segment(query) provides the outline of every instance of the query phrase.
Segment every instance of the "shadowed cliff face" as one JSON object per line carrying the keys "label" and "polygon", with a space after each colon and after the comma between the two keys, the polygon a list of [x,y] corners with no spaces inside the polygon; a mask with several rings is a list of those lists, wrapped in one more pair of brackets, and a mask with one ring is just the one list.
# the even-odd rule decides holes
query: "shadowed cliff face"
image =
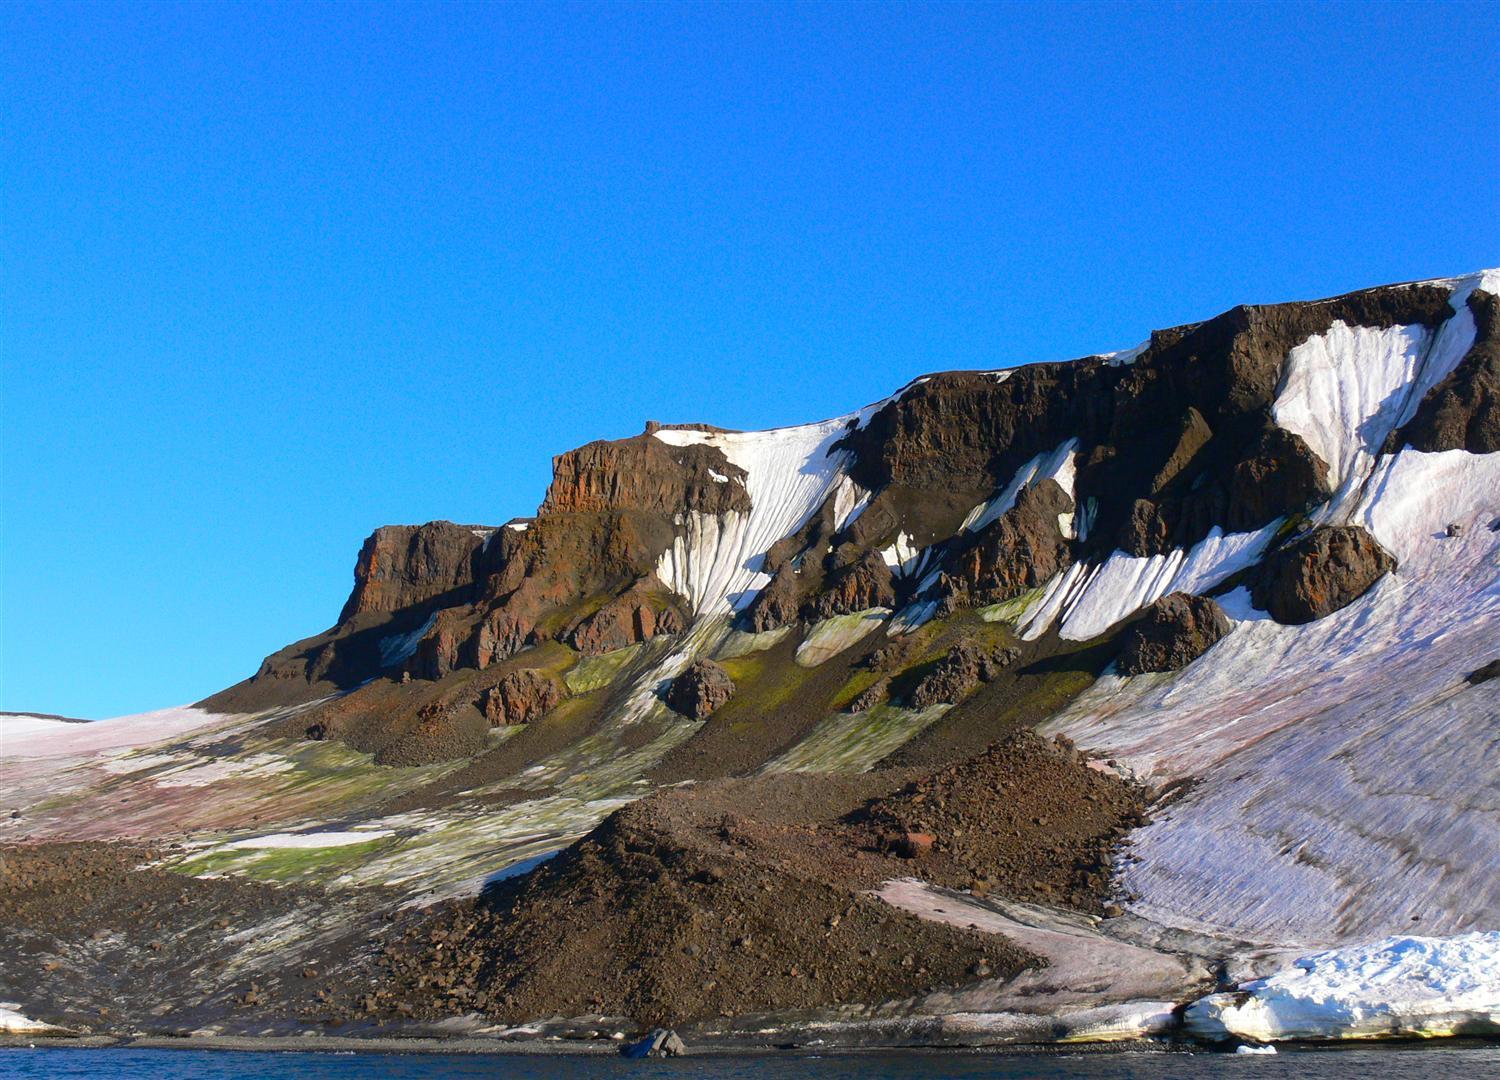
{"label": "shadowed cliff face", "polygon": [[[1321,505],[1331,494],[1328,467],[1299,435],[1277,426],[1271,411],[1292,349],[1340,322],[1354,327],[1435,326],[1453,314],[1446,286],[1385,287],[1313,303],[1238,307],[1206,322],[1156,332],[1138,356],[1028,365],[1003,372],[947,372],[919,379],[850,431],[837,446],[848,479],[871,493],[868,504],[841,529],[833,495],[788,534],[735,557],[771,576],[757,596],[744,598],[743,628],[763,631],[927,599],[943,612],[1003,602],[1037,588],[1075,564],[1100,562],[1116,550],[1147,557],[1189,547],[1214,530],[1246,533]],[[545,642],[560,642],[577,654],[595,656],[689,628],[692,608],[656,577],[656,568],[695,515],[742,522],[754,511],[748,473],[715,445],[663,441],[649,424],[646,435],[586,445],[555,457],[552,483],[535,519],[494,530],[442,522],[379,528],[360,550],[355,587],[335,628],[269,657],[255,677],[211,701],[240,708],[299,700],[350,689],[376,678],[440,681],[462,671],[485,671]],[[1486,447],[1496,440],[1496,300],[1478,291],[1468,301],[1480,331],[1465,361],[1430,391],[1403,435],[1419,447]],[[975,508],[994,498],[1028,462],[1061,454],[1068,460],[1068,488],[1041,474],[1014,489],[1009,504],[969,528]]]}
{"label": "shadowed cliff face", "polygon": [[1468,307],[1475,320],[1477,332],[1473,346],[1452,373],[1432,388],[1424,398],[1412,420],[1398,435],[1416,449],[1427,451],[1464,449],[1472,453],[1492,453],[1500,450],[1500,298],[1477,289],[1469,298]]}
{"label": "shadowed cliff face", "polygon": [[439,520],[418,526],[381,526],[364,541],[355,566],[355,586],[338,619],[343,624],[363,613],[398,611],[441,596],[466,599],[474,584],[478,557],[495,531],[494,527],[468,526]]}

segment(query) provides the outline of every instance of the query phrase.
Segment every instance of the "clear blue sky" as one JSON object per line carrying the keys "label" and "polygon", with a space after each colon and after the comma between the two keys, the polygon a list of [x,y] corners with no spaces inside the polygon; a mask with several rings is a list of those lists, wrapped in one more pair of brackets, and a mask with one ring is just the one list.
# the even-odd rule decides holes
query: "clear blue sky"
{"label": "clear blue sky", "polygon": [[1238,302],[1302,298],[1500,263],[1500,34],[1493,4],[987,5],[30,5],[0,6],[0,347],[3,351],[3,605],[0,708],[101,717],[191,701],[253,672],[263,654],[331,624],[345,598],[359,541],[377,524],[441,518],[492,524],[532,510],[544,492],[551,455],[592,438],[636,434],[648,417],[755,428],[819,418],[865,404],[925,370],[1055,359],[1134,344],[1150,329],[1208,316]]}

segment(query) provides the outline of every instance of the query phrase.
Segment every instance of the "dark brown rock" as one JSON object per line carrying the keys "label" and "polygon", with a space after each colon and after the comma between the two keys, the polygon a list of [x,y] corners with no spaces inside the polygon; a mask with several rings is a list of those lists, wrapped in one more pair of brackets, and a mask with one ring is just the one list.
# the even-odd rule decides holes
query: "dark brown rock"
{"label": "dark brown rock", "polygon": [[561,684],[547,672],[535,669],[522,669],[508,673],[486,693],[484,708],[485,715],[492,727],[524,724],[540,718],[559,705],[567,694]]}
{"label": "dark brown rock", "polygon": [[[1230,498],[1234,469],[1260,438],[1290,350],[1340,320],[1349,326],[1437,325],[1450,314],[1446,288],[1404,286],[1368,290],[1318,302],[1238,307],[1204,323],[1156,332],[1145,352],[1129,365],[1112,365],[1096,358],[1012,369],[1003,380],[981,373],[940,373],[908,388],[847,437],[844,444],[856,453],[853,478],[885,499],[887,486],[940,501],[947,492],[991,491],[1007,482],[1027,459],[1077,438],[1082,453],[1074,490],[1080,504],[1091,503],[1095,525],[1086,542],[1092,554],[1107,555],[1124,536],[1131,554],[1154,554],[1168,546],[1187,546],[1205,536]],[[1308,484],[1290,476],[1269,486],[1260,506],[1247,502],[1240,513],[1263,523],[1306,506]],[[1154,503],[1154,513],[1135,506],[1138,498]],[[873,520],[869,528],[886,528],[891,523]]]}
{"label": "dark brown rock", "polygon": [[1466,677],[1466,681],[1472,685],[1477,685],[1496,678],[1500,678],[1500,657],[1469,673]]}
{"label": "dark brown rock", "polygon": [[770,582],[759,591],[745,612],[745,622],[751,631],[758,633],[775,630],[799,620],[803,599],[803,578],[789,562],[784,562],[775,572]]}
{"label": "dark brown rock", "polygon": [[1054,480],[1045,479],[1038,484],[1021,489],[1013,506],[946,559],[938,590],[956,606],[979,606],[1012,598],[1041,585],[1073,563],[1069,541],[1062,534],[1059,517],[1074,510],[1074,502]]}
{"label": "dark brown rock", "polygon": [[1254,531],[1283,515],[1306,512],[1331,497],[1327,466],[1307,445],[1301,436],[1274,425],[1268,425],[1245,457],[1234,465],[1229,482],[1228,502],[1221,523],[1226,532]]}
{"label": "dark brown rock", "polygon": [[1395,568],[1395,561],[1366,530],[1357,526],[1321,526],[1267,555],[1252,583],[1252,599],[1257,606],[1269,612],[1279,623],[1303,625],[1343,608],[1365,593],[1378,579]]}
{"label": "dark brown rock", "polygon": [[964,698],[982,682],[989,681],[1016,659],[1020,652],[1011,646],[987,652],[966,641],[953,648],[948,655],[920,680],[909,696],[908,705],[915,709],[924,709],[940,703],[956,703]]}
{"label": "dark brown rock", "polygon": [[730,699],[735,689],[732,678],[720,665],[711,660],[704,659],[695,662],[672,681],[665,696],[666,704],[676,712],[695,720],[704,719]]}
{"label": "dark brown rock", "polygon": [[1469,298],[1468,305],[1476,324],[1476,337],[1473,346],[1453,371],[1426,394],[1412,419],[1400,433],[1402,440],[1419,450],[1430,451],[1464,449],[1472,453],[1492,453],[1500,450],[1500,298],[1477,289]]}
{"label": "dark brown rock", "polygon": [[892,572],[878,552],[870,551],[865,553],[858,561],[836,570],[828,576],[823,591],[808,603],[807,616],[812,619],[822,619],[879,607],[895,607],[896,597]]}
{"label": "dark brown rock", "polygon": [[1211,598],[1175,592],[1152,603],[1139,618],[1122,633],[1122,650],[1117,663],[1118,670],[1125,675],[1178,670],[1199,657],[1228,632],[1233,626],[1220,606]]}

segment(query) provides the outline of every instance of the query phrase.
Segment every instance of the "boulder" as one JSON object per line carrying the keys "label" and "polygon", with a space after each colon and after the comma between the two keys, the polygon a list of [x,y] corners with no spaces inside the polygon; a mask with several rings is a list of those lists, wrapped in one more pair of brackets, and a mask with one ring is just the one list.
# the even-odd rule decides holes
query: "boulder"
{"label": "boulder", "polygon": [[1122,633],[1122,649],[1116,665],[1120,673],[1125,675],[1178,670],[1196,659],[1232,629],[1232,623],[1214,599],[1175,591],[1151,604],[1139,619]]}
{"label": "boulder", "polygon": [[882,677],[856,696],[847,706],[846,711],[852,714],[866,711],[883,703],[888,699],[890,682],[889,677]]}
{"label": "boulder", "polygon": [[671,682],[665,696],[666,704],[675,711],[693,720],[704,719],[730,699],[735,689],[733,680],[723,668],[712,660],[703,659],[695,662]]}
{"label": "boulder", "polygon": [[1303,624],[1329,615],[1358,599],[1397,564],[1368,531],[1358,526],[1319,526],[1266,556],[1251,584],[1252,601],[1282,624]]}
{"label": "boulder", "polygon": [[956,646],[918,683],[909,696],[908,706],[921,710],[940,703],[956,703],[965,697],[982,682],[988,682],[1018,657],[1019,649],[1008,647],[987,651],[965,641]]}
{"label": "boulder", "polygon": [[536,669],[523,669],[507,673],[485,696],[484,711],[491,727],[507,726],[528,723],[543,716],[557,706],[567,694],[560,683],[547,672]]}
{"label": "boulder", "polygon": [[623,1045],[620,1051],[621,1055],[628,1058],[659,1058],[685,1056],[687,1052],[685,1045],[675,1031],[669,1029],[657,1028],[642,1039]]}
{"label": "boulder", "polygon": [[1469,673],[1466,677],[1466,681],[1471,685],[1477,685],[1496,678],[1500,678],[1500,657]]}

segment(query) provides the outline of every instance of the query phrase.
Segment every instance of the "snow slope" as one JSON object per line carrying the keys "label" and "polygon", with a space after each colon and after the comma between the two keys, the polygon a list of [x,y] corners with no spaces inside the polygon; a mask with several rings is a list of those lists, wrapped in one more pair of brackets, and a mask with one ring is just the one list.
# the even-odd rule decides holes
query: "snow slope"
{"label": "snow slope", "polygon": [[679,518],[686,531],[661,558],[656,573],[665,585],[689,600],[696,615],[724,614],[743,608],[770,579],[761,569],[766,552],[776,542],[801,527],[831,494],[836,496],[836,523],[841,528],[861,509],[869,496],[847,477],[848,453],[833,447],[860,413],[814,424],[755,432],[713,432],[672,428],[659,428],[653,436],[674,446],[703,444],[719,448],[731,462],[747,472],[746,487],[752,507],[748,513],[708,514],[694,511]]}
{"label": "snow slope", "polygon": [[1398,557],[1399,568],[1351,606],[1307,626],[1283,627],[1252,608],[1243,589],[1224,599],[1237,627],[1203,661],[1174,674],[1123,678],[1107,675],[1046,727],[1115,757],[1156,783],[1195,776],[1200,784],[1135,835],[1131,857],[1120,869],[1134,912],[1167,925],[1226,932],[1271,943],[1323,945],[1412,930],[1448,934],[1500,925],[1500,715],[1500,680],[1470,686],[1463,677],[1500,653],[1500,535],[1490,525],[1500,514],[1500,456],[1406,451],[1377,466],[1352,517]]}
{"label": "snow slope", "polygon": [[0,758],[42,758],[83,756],[144,746],[210,726],[226,718],[189,706],[172,708],[84,723],[77,723],[14,715],[0,716]]}

